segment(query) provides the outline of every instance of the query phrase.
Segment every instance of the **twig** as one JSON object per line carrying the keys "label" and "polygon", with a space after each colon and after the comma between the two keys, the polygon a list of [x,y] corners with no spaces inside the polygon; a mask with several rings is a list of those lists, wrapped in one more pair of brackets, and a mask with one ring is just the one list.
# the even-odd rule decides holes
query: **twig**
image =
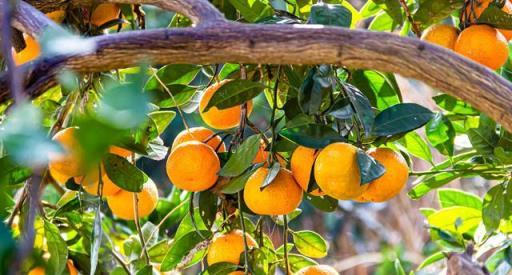
{"label": "twig", "polygon": [[285,270],[285,274],[288,275],[290,274],[289,268],[288,251],[287,247],[288,235],[288,229],[289,231],[288,224],[288,220],[287,215],[283,215],[283,221],[284,225],[283,234],[283,238],[284,256]]}
{"label": "twig", "polygon": [[244,274],[250,274],[249,261],[249,248],[247,240],[245,222],[243,213],[242,208],[241,199],[242,201],[242,193],[240,190],[238,193],[238,208],[240,215],[240,221],[242,229],[243,238],[244,246]]}
{"label": "twig", "polygon": [[415,33],[417,37],[421,37],[421,30],[420,30],[418,25],[414,20],[405,0],[399,0],[400,3],[405,12],[406,16],[412,27],[413,32]]}
{"label": "twig", "polygon": [[134,192],[133,195],[134,210],[135,214],[135,218],[134,220],[139,237],[141,244],[142,245],[145,258],[148,265],[150,264],[150,259],[149,254],[147,250],[147,247],[146,242],[143,235],[142,229],[140,225],[139,219],[138,208],[138,194]]}
{"label": "twig", "polygon": [[13,223],[14,219],[17,214],[21,209],[23,204],[26,199],[27,195],[27,189],[25,184],[25,186],[21,192],[22,192],[19,196],[13,209],[8,219],[7,223],[9,227],[11,227]]}
{"label": "twig", "polygon": [[121,256],[117,254],[114,250],[111,250],[111,252],[114,257],[120,264],[127,274],[132,274],[126,263],[121,257]]}

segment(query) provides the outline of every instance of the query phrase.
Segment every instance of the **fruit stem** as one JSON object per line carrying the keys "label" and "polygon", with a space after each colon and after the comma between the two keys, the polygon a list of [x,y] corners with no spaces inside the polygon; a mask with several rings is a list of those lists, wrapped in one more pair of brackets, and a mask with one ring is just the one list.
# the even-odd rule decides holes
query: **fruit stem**
{"label": "fruit stem", "polygon": [[289,231],[288,224],[288,220],[287,215],[283,215],[284,230],[283,235],[283,240],[284,254],[285,270],[285,274],[288,275],[290,274],[289,269],[288,252],[287,248],[288,234],[288,229]]}
{"label": "fruit stem", "polygon": [[279,79],[281,71],[281,66],[278,66],[275,83],[273,91],[273,95],[272,102],[273,103],[271,116],[270,121],[271,130],[272,136],[272,141],[270,145],[270,152],[268,156],[268,160],[269,168],[274,160],[274,145],[276,138],[276,133],[275,129],[276,127],[275,118],[278,105],[277,102],[277,96],[279,84]]}
{"label": "fruit stem", "polygon": [[242,192],[240,190],[238,193],[238,208],[240,215],[240,221],[243,234],[244,250],[244,274],[250,274],[249,265],[249,257],[248,259],[249,253],[249,249],[247,240],[246,235],[246,231],[244,219],[244,215],[243,214],[241,200],[242,196]]}

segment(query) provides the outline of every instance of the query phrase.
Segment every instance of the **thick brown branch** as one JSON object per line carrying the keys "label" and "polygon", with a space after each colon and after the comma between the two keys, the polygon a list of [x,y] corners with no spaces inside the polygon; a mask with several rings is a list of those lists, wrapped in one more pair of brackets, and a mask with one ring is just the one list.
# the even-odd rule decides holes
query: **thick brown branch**
{"label": "thick brown branch", "polygon": [[[51,20],[40,11],[29,4],[23,1],[18,1],[15,12],[14,17],[12,24],[13,27],[23,32],[32,36],[36,36],[40,34],[45,28],[49,27],[56,28],[60,28],[57,24]],[[0,3],[0,10],[4,9],[2,1]]]}
{"label": "thick brown branch", "polygon": [[[512,84],[488,69],[450,51],[416,39],[402,37],[389,33],[373,32],[330,27],[295,25],[256,25],[229,23],[206,27],[152,30],[122,33],[91,38],[97,46],[96,53],[60,59],[47,60],[38,64],[27,83],[31,85],[27,91],[33,96],[38,96],[47,86],[56,70],[55,65],[63,65],[78,72],[96,72],[136,65],[144,59],[157,64],[183,63],[204,64],[226,63],[263,64],[340,64],[348,67],[373,69],[385,72],[392,72],[423,81],[435,88],[461,98],[487,114],[512,131]],[[6,101],[9,97],[3,79],[0,83],[0,102]]]}

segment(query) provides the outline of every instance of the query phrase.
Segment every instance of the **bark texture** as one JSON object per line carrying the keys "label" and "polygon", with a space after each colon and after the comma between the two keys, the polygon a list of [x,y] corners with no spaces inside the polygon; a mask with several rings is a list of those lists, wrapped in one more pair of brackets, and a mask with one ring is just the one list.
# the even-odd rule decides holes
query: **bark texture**
{"label": "bark texture", "polygon": [[[97,46],[93,52],[70,56],[63,56],[40,61],[22,68],[27,74],[25,83],[31,96],[35,97],[54,83],[54,75],[63,67],[83,73],[104,71],[112,69],[133,66],[143,61],[149,61],[155,64],[188,63],[197,64],[233,63],[274,64],[337,64],[353,68],[363,68],[396,73],[425,82],[432,87],[462,99],[488,115],[512,132],[512,87],[511,83],[484,67],[446,49],[413,38],[401,37],[392,33],[372,32],[364,30],[351,30],[343,28],[307,25],[257,25],[228,22],[207,1],[199,0],[109,0],[105,2],[153,4],[169,10],[175,10],[191,18],[197,26],[192,28],[161,29],[130,32],[87,38]],[[10,98],[4,78],[0,77],[0,103]]]}

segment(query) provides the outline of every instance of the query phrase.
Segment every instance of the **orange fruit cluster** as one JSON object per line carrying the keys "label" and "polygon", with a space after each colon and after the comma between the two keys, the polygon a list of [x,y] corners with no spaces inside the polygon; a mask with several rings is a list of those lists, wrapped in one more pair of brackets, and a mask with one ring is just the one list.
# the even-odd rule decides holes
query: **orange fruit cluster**
{"label": "orange fruit cluster", "polygon": [[[471,25],[459,33],[458,29],[451,25],[442,24],[438,24],[430,27],[424,31],[421,39],[441,46],[452,50],[464,56],[493,70],[497,70],[505,64],[508,58],[508,41],[511,37],[507,37],[503,34],[512,35],[504,30],[499,30],[487,25]],[[477,13],[478,17],[483,10]],[[512,5],[508,2],[506,3]]]}
{"label": "orange fruit cluster", "polygon": [[383,176],[367,184],[361,184],[360,172],[357,160],[357,148],[351,144],[339,142],[328,145],[323,150],[317,150],[300,146],[296,149],[292,155],[291,164],[291,169],[295,178],[303,190],[307,192],[311,174],[321,190],[315,190],[310,194],[315,195],[327,195],[340,200],[349,200],[380,202],[389,200],[395,196],[403,189],[407,182],[408,178],[408,167],[405,161],[401,155],[387,148],[378,148],[370,151],[369,154],[385,167],[386,171]]}
{"label": "orange fruit cluster", "polygon": [[[82,160],[82,151],[79,143],[76,137],[77,128],[71,127],[59,131],[53,138],[54,141],[61,145],[64,152],[57,154],[50,154],[49,159],[48,171],[56,182],[63,185],[72,177],[88,193],[92,195],[99,195],[99,178],[101,178],[103,185],[101,194],[107,197],[107,201],[113,213],[120,218],[128,220],[135,220],[134,203],[134,193],[122,189],[115,184],[108,176],[101,163],[101,172],[96,169],[89,171],[85,171],[85,166]],[[138,193],[138,217],[146,217],[155,209],[158,199],[158,191],[154,182],[148,180],[144,185],[143,190]],[[109,152],[126,158],[132,155],[131,151],[115,146],[111,146]]]}

